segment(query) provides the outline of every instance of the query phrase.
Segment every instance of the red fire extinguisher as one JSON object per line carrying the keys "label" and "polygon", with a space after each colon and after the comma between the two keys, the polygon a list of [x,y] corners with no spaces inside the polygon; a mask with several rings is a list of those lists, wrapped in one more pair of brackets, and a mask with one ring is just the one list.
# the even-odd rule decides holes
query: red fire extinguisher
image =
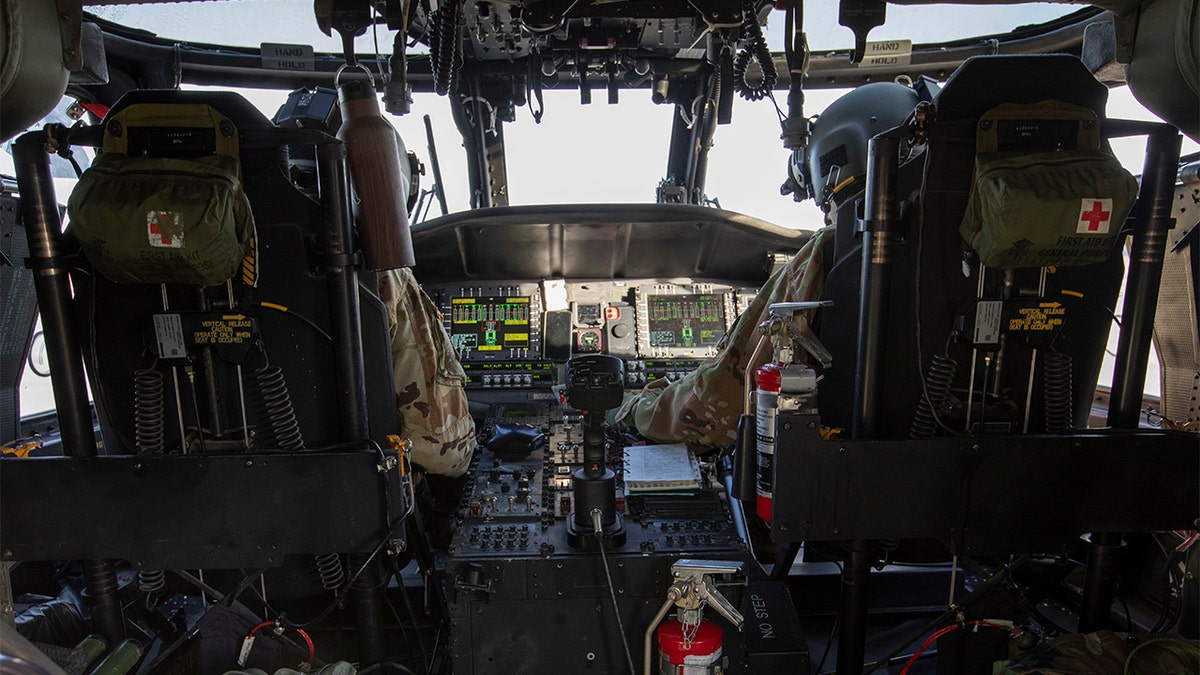
{"label": "red fire extinguisher", "polygon": [[659,675],[709,675],[722,672],[722,652],[723,630],[716,622],[701,617],[698,624],[685,625],[677,618],[673,617],[663,622],[658,628],[656,633],[659,647]]}
{"label": "red fire extinguisher", "polygon": [[761,519],[769,524],[771,520],[773,493],[773,465],[775,450],[776,419],[778,410],[778,400],[782,385],[781,366],[776,363],[768,363],[755,370],[756,398],[756,438],[757,460],[756,499],[756,511]]}

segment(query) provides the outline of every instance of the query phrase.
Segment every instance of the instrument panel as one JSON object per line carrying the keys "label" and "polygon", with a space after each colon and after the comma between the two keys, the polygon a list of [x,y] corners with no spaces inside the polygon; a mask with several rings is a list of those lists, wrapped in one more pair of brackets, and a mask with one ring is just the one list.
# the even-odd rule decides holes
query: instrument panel
{"label": "instrument panel", "polygon": [[626,361],[626,387],[637,388],[657,379],[677,380],[715,352],[721,339],[758,290],[714,281],[648,279],[636,280],[543,280],[470,285],[426,284],[425,289],[442,313],[445,328],[467,375],[467,389],[546,389],[561,381],[561,365],[572,356],[601,353],[616,356]]}

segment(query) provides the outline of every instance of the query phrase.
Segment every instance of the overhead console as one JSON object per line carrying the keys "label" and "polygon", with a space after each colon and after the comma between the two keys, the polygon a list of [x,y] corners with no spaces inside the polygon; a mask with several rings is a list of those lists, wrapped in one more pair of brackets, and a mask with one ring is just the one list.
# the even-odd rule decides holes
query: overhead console
{"label": "overhead console", "polygon": [[442,312],[445,326],[466,372],[468,389],[546,389],[561,381],[561,364],[576,354],[610,354],[626,361],[626,387],[638,387],[657,379],[677,379],[716,352],[718,343],[776,265],[781,264],[806,241],[809,233],[784,229],[760,220],[717,209],[675,205],[596,205],[583,207],[520,207],[481,210],[448,216],[414,227],[413,238],[418,260],[417,277]]}

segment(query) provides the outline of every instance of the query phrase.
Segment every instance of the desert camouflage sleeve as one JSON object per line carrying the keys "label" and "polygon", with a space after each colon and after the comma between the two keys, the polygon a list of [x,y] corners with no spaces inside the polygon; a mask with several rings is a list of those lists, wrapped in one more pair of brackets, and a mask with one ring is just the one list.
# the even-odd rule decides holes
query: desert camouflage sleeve
{"label": "desert camouflage sleeve", "polygon": [[833,227],[818,231],[787,265],[771,276],[719,345],[717,355],[706,360],[694,371],[676,381],[661,380],[648,384],[641,392],[626,400],[616,414],[617,422],[635,428],[643,435],[660,442],[681,442],[697,448],[721,448],[736,440],[736,426],[743,409],[744,378],[748,368],[751,372],[771,357],[769,348],[762,354],[758,363],[748,364],[760,337],[757,326],[768,318],[768,305],[778,302],[817,300],[822,293],[824,273],[823,247],[833,233]]}
{"label": "desert camouflage sleeve", "polygon": [[475,428],[464,389],[465,375],[447,336],[437,309],[417,284],[409,269],[385,271],[379,275],[380,296],[389,314],[394,382],[398,408],[403,424],[402,434],[411,441],[412,460],[431,473],[455,477],[462,475],[469,465],[475,445]]}

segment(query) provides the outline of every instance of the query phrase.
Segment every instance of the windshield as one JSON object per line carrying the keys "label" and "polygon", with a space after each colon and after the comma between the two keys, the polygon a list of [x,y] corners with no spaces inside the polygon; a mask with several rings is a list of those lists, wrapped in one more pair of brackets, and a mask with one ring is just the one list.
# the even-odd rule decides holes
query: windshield
{"label": "windshield", "polygon": [[[341,39],[324,35],[317,26],[311,2],[292,0],[239,0],[231,1],[166,3],[88,7],[88,11],[101,18],[133,28],[146,30],[166,39],[244,47],[258,47],[262,42],[307,44],[319,52],[340,53]],[[1080,6],[1057,3],[1032,3],[1028,4],[969,6],[951,5],[887,6],[887,23],[871,32],[871,40],[907,39],[920,44],[952,41],[975,36],[1007,33],[1019,27],[1046,22],[1076,12]],[[848,29],[838,24],[837,3],[807,3],[804,20],[811,48],[815,50],[848,49],[853,45],[853,37]],[[772,49],[782,51],[782,12],[774,12],[768,19],[766,34]],[[355,49],[362,53],[374,53],[374,37],[369,33],[356,39]],[[391,40],[382,26],[379,32],[380,45],[385,52],[390,51]]]}
{"label": "windshield", "polygon": [[[540,124],[534,121],[528,105],[517,108],[515,121],[504,125],[508,191],[511,204],[536,204],[653,202],[659,181],[665,178],[674,105],[653,105],[647,89],[621,90],[619,105],[607,105],[599,95],[591,105],[581,105],[577,90],[545,91],[545,114]],[[790,154],[780,143],[779,113],[771,100],[749,101],[735,100],[732,124],[718,127],[709,159],[705,193],[709,203],[793,228],[814,229],[822,225],[822,213],[810,202],[798,204],[780,193]],[[166,39],[254,48],[263,43],[309,44],[316,52],[340,53],[341,41],[320,32],[310,3],[293,0],[241,0],[237,2],[198,2],[89,7],[97,17],[150,32]],[[872,31],[871,40],[909,40],[917,44],[941,43],[976,36],[1003,34],[1021,27],[1044,23],[1077,12],[1078,6],[1050,3],[1014,5],[956,6],[888,6],[886,24]],[[417,93],[410,115],[390,118],[407,145],[428,163],[428,149],[422,116],[429,114],[438,145],[449,211],[469,209],[470,199],[460,133],[453,121],[446,98]],[[854,45],[852,31],[838,24],[837,3],[807,3],[803,22],[812,50],[848,49]],[[394,33],[379,25],[354,41],[358,54],[390,54]],[[779,53],[784,49],[784,13],[769,12],[765,33],[770,50]],[[804,114],[815,115],[847,90],[809,89]],[[269,117],[277,110],[287,94],[281,91],[242,92]],[[785,92],[776,92],[776,101],[784,107]]]}

